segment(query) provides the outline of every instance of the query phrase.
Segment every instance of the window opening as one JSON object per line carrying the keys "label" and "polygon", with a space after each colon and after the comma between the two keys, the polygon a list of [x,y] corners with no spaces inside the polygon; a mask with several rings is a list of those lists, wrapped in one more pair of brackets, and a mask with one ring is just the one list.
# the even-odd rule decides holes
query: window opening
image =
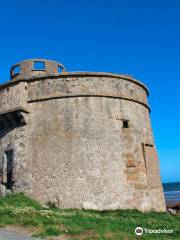
{"label": "window opening", "polygon": [[123,122],[123,128],[129,128],[129,121],[127,120],[122,120]]}
{"label": "window opening", "polygon": [[58,73],[61,73],[62,71],[62,67],[60,66],[58,66]]}
{"label": "window opening", "polygon": [[15,75],[20,73],[20,65],[17,65],[13,67],[12,70],[12,74]]}
{"label": "window opening", "polygon": [[12,190],[13,182],[14,184],[13,179],[13,150],[11,149],[12,150],[5,151],[5,155],[7,159],[7,166],[4,167],[7,167],[7,173],[5,174],[7,174],[6,178],[7,177],[6,188]]}
{"label": "window opening", "polygon": [[45,70],[45,62],[43,61],[34,61],[33,70],[37,70],[41,71]]}

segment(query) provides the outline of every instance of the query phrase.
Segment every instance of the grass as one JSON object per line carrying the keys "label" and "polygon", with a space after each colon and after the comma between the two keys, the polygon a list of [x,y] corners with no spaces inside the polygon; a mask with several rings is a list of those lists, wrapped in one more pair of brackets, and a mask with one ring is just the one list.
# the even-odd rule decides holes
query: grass
{"label": "grass", "polygon": [[[121,239],[125,240],[134,239],[180,239],[180,234],[179,230],[180,226],[180,216],[172,216],[166,213],[156,213],[154,212],[142,213],[136,210],[101,211],[101,212],[89,210],[77,210],[69,209],[65,210],[51,207],[52,208],[45,208],[35,201],[22,194],[13,194],[0,199],[0,227],[4,227],[8,225],[21,226],[26,229],[30,228],[33,236],[45,238],[49,236],[59,236],[63,235],[64,239],[79,240],[112,240],[112,239],[116,240]],[[134,231],[137,226],[148,229],[173,229],[173,234],[144,234],[139,238],[135,235]]]}

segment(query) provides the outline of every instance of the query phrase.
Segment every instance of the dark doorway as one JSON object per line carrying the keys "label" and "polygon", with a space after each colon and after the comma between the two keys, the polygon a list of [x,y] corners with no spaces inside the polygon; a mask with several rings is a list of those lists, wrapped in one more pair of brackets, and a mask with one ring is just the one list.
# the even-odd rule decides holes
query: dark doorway
{"label": "dark doorway", "polygon": [[13,179],[13,150],[11,149],[12,150],[5,151],[5,153],[7,157],[7,176],[6,189],[8,189],[12,190],[13,182],[14,184]]}

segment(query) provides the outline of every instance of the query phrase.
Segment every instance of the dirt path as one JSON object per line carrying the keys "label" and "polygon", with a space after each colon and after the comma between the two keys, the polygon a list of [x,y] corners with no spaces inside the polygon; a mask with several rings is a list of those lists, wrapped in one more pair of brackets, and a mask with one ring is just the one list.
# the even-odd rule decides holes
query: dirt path
{"label": "dirt path", "polygon": [[32,240],[35,238],[32,238],[26,235],[17,233],[14,231],[9,230],[5,229],[0,229],[0,240]]}

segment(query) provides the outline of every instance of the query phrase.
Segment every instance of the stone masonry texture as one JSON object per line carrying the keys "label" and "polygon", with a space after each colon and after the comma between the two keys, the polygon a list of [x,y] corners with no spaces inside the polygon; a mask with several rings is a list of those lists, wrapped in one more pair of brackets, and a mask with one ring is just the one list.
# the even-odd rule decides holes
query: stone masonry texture
{"label": "stone masonry texture", "polygon": [[[60,208],[71,208],[103,210],[126,209],[138,209],[142,211],[165,211],[165,205],[159,171],[159,164],[153,137],[149,113],[150,109],[147,102],[148,90],[144,85],[128,76],[108,73],[78,72],[66,72],[63,66],[57,62],[40,59],[32,59],[14,65],[11,70],[11,80],[0,86],[0,157],[9,150],[13,151],[12,164],[12,188],[13,192],[23,192],[43,203],[52,202]],[[45,69],[33,69],[34,61],[44,62]],[[19,67],[19,73],[14,73],[15,67]],[[60,66],[63,72],[57,72]]]}

